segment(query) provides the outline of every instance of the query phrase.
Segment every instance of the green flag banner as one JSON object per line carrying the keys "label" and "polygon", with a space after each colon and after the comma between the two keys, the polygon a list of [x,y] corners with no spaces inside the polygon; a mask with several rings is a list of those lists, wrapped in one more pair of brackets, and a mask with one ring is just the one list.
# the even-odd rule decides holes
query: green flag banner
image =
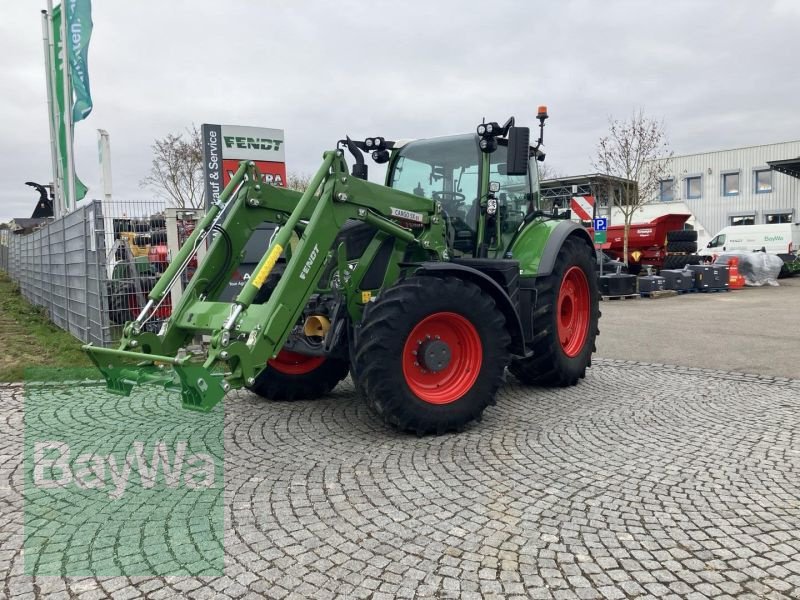
{"label": "green flag banner", "polygon": [[93,25],[91,17],[91,0],[67,0],[68,30],[68,45],[71,79],[75,100],[72,110],[74,123],[84,119],[91,113],[93,105],[88,76],[88,47],[92,32]]}
{"label": "green flag banner", "polygon": [[[62,6],[58,5],[53,9],[52,18],[55,54],[55,62],[54,66],[55,78],[53,85],[55,89],[56,105],[53,116],[58,137],[59,154],[65,186],[67,184],[69,167],[67,159],[67,142],[66,127],[64,121],[65,110],[64,79],[61,30]],[[86,196],[88,189],[75,174],[76,199],[81,200]],[[65,200],[69,209],[69,200]]]}

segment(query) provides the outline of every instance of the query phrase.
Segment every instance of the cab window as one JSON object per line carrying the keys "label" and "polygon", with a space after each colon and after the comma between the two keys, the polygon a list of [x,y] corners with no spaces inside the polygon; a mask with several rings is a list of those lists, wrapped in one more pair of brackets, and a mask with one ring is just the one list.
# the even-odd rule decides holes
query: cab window
{"label": "cab window", "polygon": [[720,234],[713,239],[709,242],[708,247],[712,248],[716,247],[720,247],[725,244],[726,236],[725,234]]}
{"label": "cab window", "polygon": [[526,214],[529,202],[528,192],[530,189],[528,175],[519,175],[511,176],[506,173],[507,155],[507,146],[499,145],[496,151],[491,154],[489,181],[499,182],[500,188],[497,197],[503,232],[504,233],[515,231],[522,222]]}
{"label": "cab window", "polygon": [[452,236],[450,247],[464,253],[472,253],[474,246],[474,241],[477,230],[480,152],[476,135],[460,135],[412,142],[401,148],[387,180],[392,188],[440,202],[450,226],[448,234]]}

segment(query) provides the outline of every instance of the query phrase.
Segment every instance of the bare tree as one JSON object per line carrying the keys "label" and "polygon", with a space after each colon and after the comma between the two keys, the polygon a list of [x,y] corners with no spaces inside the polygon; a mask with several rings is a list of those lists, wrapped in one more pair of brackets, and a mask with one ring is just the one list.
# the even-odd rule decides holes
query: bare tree
{"label": "bare tree", "polygon": [[607,135],[600,138],[592,165],[600,174],[616,178],[613,182],[609,179],[605,186],[609,198],[622,214],[624,219],[623,259],[628,265],[628,242],[630,226],[634,215],[638,209],[654,200],[660,188],[660,183],[666,176],[673,153],[669,148],[663,122],[648,118],[642,109],[635,110],[629,120],[619,120],[609,117],[609,131]]}
{"label": "bare tree", "polygon": [[202,144],[201,131],[193,125],[183,133],[167,135],[163,138],[155,140],[152,146],[153,157],[149,174],[141,181],[142,185],[153,188],[155,192],[177,208],[199,208],[203,206],[205,189],[202,162]]}
{"label": "bare tree", "polygon": [[546,162],[537,162],[539,173],[539,179],[541,180],[558,179],[564,177],[564,174],[556,167]]}
{"label": "bare tree", "polygon": [[305,173],[292,172],[288,174],[287,178],[286,187],[295,191],[304,192],[308,188],[311,177]]}

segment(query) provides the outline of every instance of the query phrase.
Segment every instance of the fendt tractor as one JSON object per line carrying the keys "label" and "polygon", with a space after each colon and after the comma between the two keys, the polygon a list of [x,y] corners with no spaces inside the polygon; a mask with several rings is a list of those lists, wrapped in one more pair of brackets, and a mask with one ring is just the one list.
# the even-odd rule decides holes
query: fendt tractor
{"label": "fendt tractor", "polygon": [[[547,110],[539,107],[539,139],[531,147],[529,128],[516,126],[513,116],[503,125],[483,121],[475,133],[396,143],[378,136],[357,142],[348,137],[323,154],[323,161],[304,193],[263,184],[253,163],[244,161],[149,293],[147,304],[134,321],[125,324],[119,348],[84,347],[114,392],[128,396],[135,384],[152,383],[180,393],[184,407],[207,412],[232,388],[245,387],[266,398],[287,400],[322,397],[350,374],[358,392],[387,424],[419,434],[459,430],[493,404],[507,367],[522,383],[561,386],[575,385],[590,366],[600,317],[594,246],[586,229],[568,219],[540,211],[537,160],[543,160],[542,142]],[[254,273],[232,303],[218,301],[243,255],[247,239],[266,221],[277,227]],[[147,326],[202,243],[209,248],[178,302],[157,333]],[[385,185],[369,182],[365,154],[387,167]],[[346,154],[351,154],[352,170],[348,170]]]}

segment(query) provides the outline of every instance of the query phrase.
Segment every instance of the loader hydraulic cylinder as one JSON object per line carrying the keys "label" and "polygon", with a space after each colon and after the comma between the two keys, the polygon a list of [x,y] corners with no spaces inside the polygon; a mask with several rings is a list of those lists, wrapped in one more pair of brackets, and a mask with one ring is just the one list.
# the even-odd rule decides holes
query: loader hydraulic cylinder
{"label": "loader hydraulic cylinder", "polygon": [[300,199],[296,208],[275,235],[267,251],[255,269],[249,285],[245,285],[235,301],[238,306],[246,308],[252,303],[259,290],[266,280],[284,249],[288,244],[292,234],[300,219],[301,215],[305,213],[309,205],[315,198],[315,194],[329,172],[333,162],[337,157],[336,152],[328,151],[323,154],[323,162],[320,168],[314,176]]}
{"label": "loader hydraulic cylinder", "polygon": [[[242,161],[238,169],[219,197],[218,201],[210,206],[206,214],[170,263],[148,296],[151,301],[158,302],[170,288],[174,280],[180,273],[191,256],[196,250],[201,237],[207,234],[218,215],[224,208],[230,198],[244,179],[248,169],[252,167],[252,163]],[[145,311],[141,311],[143,316]]]}

